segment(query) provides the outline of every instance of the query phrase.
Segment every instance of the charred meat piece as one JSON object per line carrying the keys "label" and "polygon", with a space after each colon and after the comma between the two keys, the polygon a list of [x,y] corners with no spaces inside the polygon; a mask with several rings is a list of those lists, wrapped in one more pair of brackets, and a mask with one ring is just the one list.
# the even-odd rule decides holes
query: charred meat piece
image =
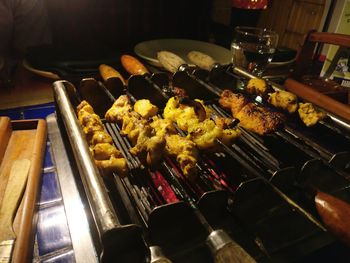
{"label": "charred meat piece", "polygon": [[272,112],[265,108],[258,106],[253,103],[248,103],[248,99],[241,94],[235,94],[228,90],[224,90],[219,101],[220,105],[227,109],[231,110],[233,117],[237,118],[240,122],[239,125],[249,130],[259,134],[264,135],[270,133],[274,131],[280,127],[282,123],[282,115]]}
{"label": "charred meat piece", "polygon": [[219,104],[224,108],[230,110],[233,116],[235,116],[245,105],[249,103],[249,100],[244,95],[240,94],[241,93],[236,94],[229,90],[224,90],[221,95],[220,99],[219,100]]}
{"label": "charred meat piece", "polygon": [[296,95],[290,92],[280,90],[282,91],[277,91],[269,95],[268,102],[277,108],[279,108],[289,112],[290,113],[295,113],[298,108],[298,100]]}
{"label": "charred meat piece", "polygon": [[326,114],[322,112],[315,109],[312,103],[299,103],[299,107],[298,112],[301,119],[307,127],[309,127],[313,126],[326,117]]}
{"label": "charred meat piece", "polygon": [[240,120],[240,125],[248,130],[249,130],[258,134],[263,135],[270,133],[274,131],[280,127],[282,123],[281,118],[278,114],[270,111],[265,108],[256,105],[252,103],[248,103],[242,110],[237,113],[235,117]]}

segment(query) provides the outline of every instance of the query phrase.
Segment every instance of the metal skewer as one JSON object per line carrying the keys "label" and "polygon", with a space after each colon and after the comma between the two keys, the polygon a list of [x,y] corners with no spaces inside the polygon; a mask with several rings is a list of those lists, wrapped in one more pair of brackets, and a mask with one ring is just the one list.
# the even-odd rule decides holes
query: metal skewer
{"label": "metal skewer", "polygon": [[[208,231],[209,235],[206,242],[208,246],[214,257],[215,263],[252,263],[256,262],[244,249],[235,242],[222,230],[214,230],[209,224],[199,210],[195,204],[191,199],[177,178],[173,173],[173,169],[163,160],[162,164],[169,173],[171,181],[176,187],[179,192],[183,198],[192,208],[195,214],[199,221],[205,228]],[[105,90],[109,96],[115,100],[114,96],[106,89]],[[132,96],[131,93],[127,95]]]}

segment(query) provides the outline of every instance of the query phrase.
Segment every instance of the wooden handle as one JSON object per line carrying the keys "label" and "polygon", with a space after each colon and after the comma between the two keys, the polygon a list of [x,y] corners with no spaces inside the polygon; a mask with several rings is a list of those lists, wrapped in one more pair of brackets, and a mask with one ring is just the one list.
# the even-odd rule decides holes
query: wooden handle
{"label": "wooden handle", "polygon": [[15,234],[12,227],[13,221],[14,218],[23,193],[25,188],[26,183],[30,165],[30,161],[27,159],[22,159],[14,161],[10,173],[3,200],[1,205],[0,214],[0,224],[1,228],[0,235],[0,241],[11,239],[15,239]]}
{"label": "wooden handle", "polygon": [[320,191],[318,191],[315,197],[315,202],[317,210],[325,225],[327,229],[331,232],[348,246],[350,247],[350,205],[347,203],[333,196]]}
{"label": "wooden handle", "polygon": [[231,237],[223,230],[219,229],[211,232],[207,238],[206,243],[214,257],[215,263],[257,263],[241,246],[231,239]]}
{"label": "wooden handle", "polygon": [[151,256],[150,263],[172,263],[172,261],[165,257],[160,247],[158,246],[151,246],[149,247]]}
{"label": "wooden handle", "polygon": [[217,251],[214,259],[215,263],[256,263],[256,261],[241,247],[236,243],[232,242],[228,243]]}
{"label": "wooden handle", "polygon": [[132,75],[143,75],[149,73],[149,72],[145,66],[137,59],[135,57],[128,55],[122,55],[121,58],[121,62],[123,66],[128,73]]}
{"label": "wooden handle", "polygon": [[350,121],[350,106],[348,106],[335,100],[330,97],[319,92],[310,87],[295,80],[288,78],[285,82],[284,86],[288,90],[300,97],[338,116],[343,118],[348,121]]}
{"label": "wooden handle", "polygon": [[126,85],[126,81],[125,80],[119,72],[113,68],[105,64],[101,64],[99,67],[99,71],[101,76],[102,76],[103,80],[106,81],[110,78],[115,77],[115,78],[119,78],[123,84],[124,85]]}

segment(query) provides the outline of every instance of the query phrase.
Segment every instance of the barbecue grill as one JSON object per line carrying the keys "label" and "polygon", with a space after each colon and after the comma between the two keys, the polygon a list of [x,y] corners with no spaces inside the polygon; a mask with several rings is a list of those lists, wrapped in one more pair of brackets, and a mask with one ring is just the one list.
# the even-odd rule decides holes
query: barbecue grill
{"label": "barbecue grill", "polygon": [[[237,83],[247,81],[247,75],[232,72],[231,67],[216,67],[210,71],[187,68],[177,71],[170,80],[168,73],[155,73],[149,76],[131,76],[125,88],[118,79],[111,79],[104,83],[94,79],[84,79],[76,86],[67,81],[57,81],[53,84],[57,111],[56,115],[60,130],[67,139],[66,147],[71,161],[78,171],[77,183],[82,185],[83,201],[89,204],[90,223],[97,252],[103,262],[145,262],[161,250],[163,254],[174,262],[214,262],[208,242],[208,229],[221,230],[258,262],[301,262],[337,252],[335,261],[346,260],[350,255],[346,248],[327,229],[314,205],[314,188],[350,202],[349,180],[350,172],[350,136],[347,126],[328,118],[312,128],[306,128],[296,119],[288,118],[285,126],[272,134],[260,136],[241,128],[242,136],[232,145],[223,145],[218,142],[220,148],[215,152],[201,152],[197,166],[198,176],[197,181],[191,181],[183,175],[174,159],[165,157],[158,169],[150,169],[141,160],[130,153],[131,143],[120,132],[120,125],[104,121],[104,114],[121,94],[127,94],[134,99],[148,99],[163,110],[169,95],[169,87],[182,87],[190,97],[204,100],[218,115],[228,117],[229,113],[221,108],[217,102],[219,91],[229,88],[236,92]],[[76,108],[81,100],[87,100],[93,107],[95,112],[102,118],[105,129],[112,136],[113,142],[126,158],[129,170],[128,176],[123,178],[116,174],[105,174],[95,165],[76,115]]]}

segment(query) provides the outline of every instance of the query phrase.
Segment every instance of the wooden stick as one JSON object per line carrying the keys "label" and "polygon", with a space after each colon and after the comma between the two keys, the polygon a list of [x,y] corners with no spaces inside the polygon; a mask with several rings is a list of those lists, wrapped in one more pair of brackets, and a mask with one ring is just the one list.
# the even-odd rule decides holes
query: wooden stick
{"label": "wooden stick", "polygon": [[312,88],[295,80],[288,78],[285,82],[284,86],[288,90],[300,97],[338,116],[350,122],[350,106],[346,105],[335,100],[328,96],[323,94]]}

